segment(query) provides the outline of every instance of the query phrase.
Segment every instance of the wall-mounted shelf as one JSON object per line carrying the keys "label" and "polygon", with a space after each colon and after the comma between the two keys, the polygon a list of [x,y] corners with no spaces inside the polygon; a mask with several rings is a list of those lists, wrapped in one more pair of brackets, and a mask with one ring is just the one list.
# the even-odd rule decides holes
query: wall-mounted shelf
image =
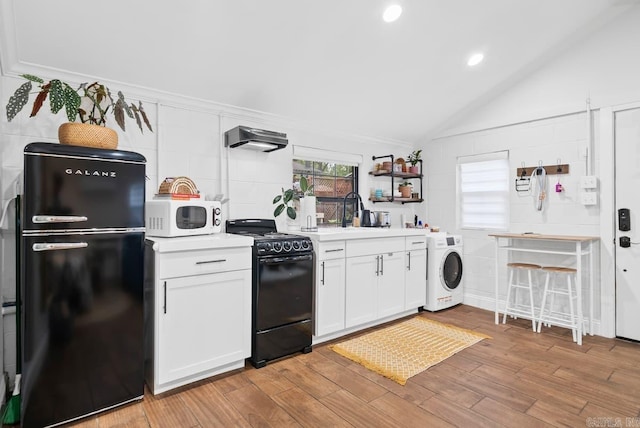
{"label": "wall-mounted shelf", "polygon": [[[418,160],[419,164],[419,172],[417,173],[401,172],[393,171],[393,167],[395,164],[395,160],[393,155],[385,155],[383,156],[372,156],[372,160],[387,159],[387,158],[391,160],[391,171],[381,170],[368,172],[370,175],[378,177],[391,177],[391,182],[392,196],[379,198],[372,197],[368,199],[373,203],[384,202],[392,202],[405,204],[406,203],[420,203],[424,201],[423,196],[423,187],[422,160]],[[398,198],[393,196],[393,192],[395,192],[395,181],[397,177],[402,180],[419,179],[419,198]]]}
{"label": "wall-mounted shelf", "polygon": [[369,198],[369,202],[370,201],[374,203],[383,202],[393,202],[405,204],[406,203],[420,203],[424,201],[424,200],[420,198],[418,199],[406,198],[388,197],[385,197],[381,198]]}

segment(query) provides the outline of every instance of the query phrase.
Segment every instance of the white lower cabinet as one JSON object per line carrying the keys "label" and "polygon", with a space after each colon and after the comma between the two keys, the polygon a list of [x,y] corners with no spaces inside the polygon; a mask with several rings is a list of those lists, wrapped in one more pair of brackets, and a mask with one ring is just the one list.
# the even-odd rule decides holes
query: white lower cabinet
{"label": "white lower cabinet", "polygon": [[312,235],[315,257],[314,334],[319,341],[329,340],[339,336],[341,332],[353,332],[360,326],[364,327],[372,325],[379,321],[389,320],[415,310],[425,304],[426,296],[426,239],[424,235],[355,238],[340,240],[322,240]]}
{"label": "white lower cabinet", "polygon": [[365,256],[351,257],[347,258],[346,277],[346,309],[345,326],[348,328],[374,320],[376,318],[377,308],[378,267],[379,259],[379,255],[367,255]]}
{"label": "white lower cabinet", "polygon": [[162,384],[214,369],[250,356],[250,311],[244,310],[251,298],[249,290],[250,274],[244,271],[232,271],[222,273],[167,279],[162,281],[163,293],[157,299],[157,309],[162,310],[159,315],[158,336],[160,341],[158,351],[158,382]]}
{"label": "white lower cabinet", "polygon": [[251,354],[251,247],[173,252],[162,253],[153,249],[152,241],[147,241],[145,259],[145,295],[147,307],[145,317],[146,336],[145,377],[151,391],[156,394],[205,378],[244,366],[244,360]]}
{"label": "white lower cabinet", "polygon": [[405,296],[404,309],[408,310],[418,308],[426,304],[426,286],[427,260],[426,248],[419,250],[413,250],[407,251],[406,256],[405,289]]}
{"label": "white lower cabinet", "polygon": [[404,251],[396,251],[391,253],[384,253],[380,255],[380,270],[378,280],[378,287],[377,294],[378,298],[377,307],[377,317],[380,318],[396,314],[402,312],[405,308],[405,282],[404,259]]}
{"label": "white lower cabinet", "polygon": [[405,310],[418,308],[426,305],[426,286],[427,264],[427,254],[426,250],[427,240],[426,236],[413,236],[405,238],[406,252],[405,261],[406,265],[405,280]]}
{"label": "white lower cabinet", "polygon": [[404,310],[405,295],[404,258],[405,242],[404,238],[388,238],[386,239],[372,239],[347,241],[346,246],[347,261],[346,272],[346,295],[345,324],[347,328],[352,327],[381,318],[399,313]]}
{"label": "white lower cabinet", "polygon": [[325,243],[314,242],[314,249],[316,256],[315,269],[316,273],[315,278],[314,325],[314,335],[320,336],[343,330],[345,326],[345,241],[340,241]]}

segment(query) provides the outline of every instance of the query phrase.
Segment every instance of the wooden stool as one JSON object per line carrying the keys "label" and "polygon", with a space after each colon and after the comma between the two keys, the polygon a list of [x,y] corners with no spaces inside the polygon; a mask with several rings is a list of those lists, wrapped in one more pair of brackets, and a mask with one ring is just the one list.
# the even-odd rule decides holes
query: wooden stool
{"label": "wooden stool", "polygon": [[[536,332],[536,320],[533,293],[533,288],[532,271],[539,270],[542,266],[528,263],[508,263],[507,266],[510,272],[507,297],[503,319],[503,324],[506,324],[507,314],[516,318],[519,316],[527,319],[530,318],[532,322],[532,330]],[[528,290],[529,305],[525,305],[518,302],[518,289]],[[528,275],[528,283],[524,283],[520,282],[520,272],[526,270]],[[513,294],[513,303],[510,302]],[[515,282],[514,279],[514,272],[515,274]]]}
{"label": "wooden stool", "polygon": [[[541,332],[541,327],[543,323],[548,326],[553,325],[572,329],[573,341],[581,345],[582,333],[581,323],[578,316],[581,312],[577,310],[581,304],[575,285],[576,284],[575,277],[577,270],[572,268],[553,266],[541,267],[542,272],[546,272],[545,283],[538,321],[537,332]],[[554,309],[555,299],[556,295],[567,297],[569,306],[569,312]],[[557,280],[550,284],[551,275],[563,275],[567,276],[566,287],[563,287]],[[572,277],[575,279],[572,286]]]}

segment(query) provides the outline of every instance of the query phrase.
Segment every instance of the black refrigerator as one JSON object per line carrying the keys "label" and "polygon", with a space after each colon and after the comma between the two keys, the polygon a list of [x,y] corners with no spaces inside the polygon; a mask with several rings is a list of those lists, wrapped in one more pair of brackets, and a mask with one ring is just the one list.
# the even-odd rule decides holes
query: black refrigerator
{"label": "black refrigerator", "polygon": [[20,284],[22,385],[21,390],[21,419],[23,427],[54,426],[142,398],[144,385],[143,364],[143,263],[144,241],[145,159],[138,153],[45,143],[31,143],[24,148],[24,183],[21,212]]}

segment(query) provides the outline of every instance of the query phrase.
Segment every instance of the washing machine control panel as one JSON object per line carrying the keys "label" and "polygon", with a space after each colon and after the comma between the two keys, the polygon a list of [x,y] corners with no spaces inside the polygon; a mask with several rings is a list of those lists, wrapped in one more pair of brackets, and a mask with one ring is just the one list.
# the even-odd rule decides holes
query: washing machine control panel
{"label": "washing machine control panel", "polygon": [[439,237],[434,239],[434,243],[436,248],[457,247],[462,246],[462,236],[458,235],[449,235],[451,236]]}
{"label": "washing machine control panel", "polygon": [[447,236],[446,239],[447,246],[449,246],[460,245],[461,241],[461,237],[459,236]]}

